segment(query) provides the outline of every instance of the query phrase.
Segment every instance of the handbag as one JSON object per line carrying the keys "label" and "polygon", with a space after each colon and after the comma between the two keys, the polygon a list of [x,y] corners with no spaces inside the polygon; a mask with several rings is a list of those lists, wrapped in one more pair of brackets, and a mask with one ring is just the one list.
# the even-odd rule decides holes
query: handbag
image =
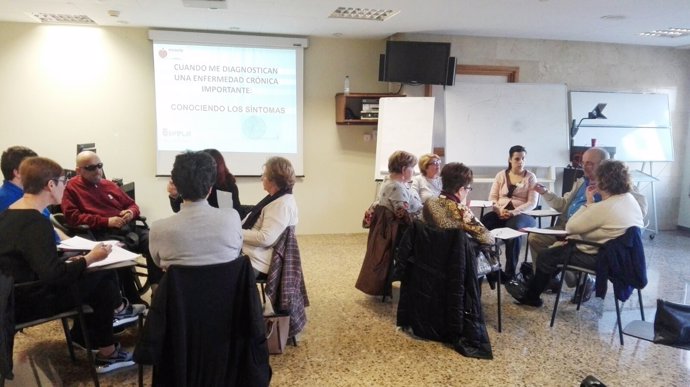
{"label": "handbag", "polygon": [[477,277],[483,276],[489,273],[498,269],[499,265],[498,259],[491,254],[483,251],[479,250],[476,256]]}
{"label": "handbag", "polygon": [[657,301],[657,309],[654,322],[654,343],[670,345],[690,349],[690,305],[679,304],[659,299]]}
{"label": "handbag", "polygon": [[282,354],[285,348],[287,342],[290,322],[290,316],[287,314],[276,314],[268,316],[263,316],[266,324],[266,337],[269,354]]}

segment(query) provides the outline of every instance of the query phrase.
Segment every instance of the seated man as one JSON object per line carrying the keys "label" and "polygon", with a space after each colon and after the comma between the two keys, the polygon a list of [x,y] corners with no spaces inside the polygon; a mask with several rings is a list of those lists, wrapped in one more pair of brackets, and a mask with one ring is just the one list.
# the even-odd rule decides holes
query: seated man
{"label": "seated man", "polygon": [[[595,171],[602,161],[610,159],[608,152],[602,148],[593,147],[584,152],[582,157],[584,176],[575,182],[570,192],[566,193],[562,198],[547,190],[543,185],[537,184],[534,190],[540,194],[546,203],[555,210],[561,212],[557,222],[552,229],[565,230],[567,221],[587,202],[586,191],[593,183]],[[537,267],[539,255],[556,242],[556,236],[534,233],[530,233],[528,240],[534,271]],[[644,218],[647,211],[646,198],[633,187],[630,192],[638,203]],[[590,299],[594,286],[594,281],[588,277],[584,287],[583,303]],[[566,280],[571,288],[576,284],[574,279],[566,275]],[[601,201],[601,195],[595,195],[592,200],[596,202]],[[571,301],[576,304],[578,295],[574,295]]]}
{"label": "seated man", "polygon": [[[70,226],[87,225],[92,231],[97,240],[101,240],[126,237],[127,241],[127,247],[145,256],[147,261],[149,283],[157,284],[162,274],[161,270],[154,264],[150,257],[148,245],[148,230],[144,228],[135,226],[134,221],[140,216],[140,210],[134,201],[128,196],[114,183],[103,178],[103,164],[97,154],[91,151],[85,151],[78,154],[76,169],[77,176],[69,181],[65,189],[61,206],[67,222]],[[134,283],[133,275],[130,269],[118,271],[125,296],[135,303],[141,302]]]}

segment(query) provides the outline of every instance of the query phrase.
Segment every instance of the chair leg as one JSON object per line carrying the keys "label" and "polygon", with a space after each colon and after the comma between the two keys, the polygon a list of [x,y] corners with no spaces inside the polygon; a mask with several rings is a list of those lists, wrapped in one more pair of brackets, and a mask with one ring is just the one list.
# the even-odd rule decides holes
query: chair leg
{"label": "chair leg", "polygon": [[562,290],[563,283],[565,278],[565,273],[568,265],[564,265],[562,269],[562,273],[561,278],[559,282],[558,292],[556,294],[556,298],[552,314],[550,325],[550,327],[553,327],[561,294]]}
{"label": "chair leg", "polygon": [[616,309],[617,321],[618,333],[619,331],[620,344],[623,345],[624,340],[623,338],[622,327],[620,311],[618,300],[614,294],[614,301]]}
{"label": "chair leg", "polygon": [[262,298],[264,305],[266,302],[265,285],[266,285],[265,282],[262,282],[258,284],[260,284]]}
{"label": "chair leg", "polygon": [[637,289],[639,301],[641,317],[642,321],[645,321],[645,317],[644,312],[643,303],[640,289]]}
{"label": "chair leg", "polygon": [[144,385],[143,379],[144,375],[144,368],[143,364],[138,364],[138,385],[139,387],[143,387]]}
{"label": "chair leg", "polygon": [[501,282],[500,267],[498,271],[499,275],[497,275],[497,294],[498,324],[498,333],[502,332],[502,323],[501,302]]}
{"label": "chair leg", "polygon": [[[588,274],[580,272],[577,278],[576,293],[574,294],[578,295],[577,300],[577,306],[576,310],[579,311],[581,306],[582,300],[584,296],[585,284],[588,278]],[[584,275],[584,282],[583,279],[583,273]]]}
{"label": "chair leg", "polygon": [[91,350],[92,349],[87,327],[84,316],[83,310],[80,305],[78,317],[83,331],[83,337],[86,348],[87,356],[91,372],[95,387],[100,387],[97,371],[96,373],[96,368],[94,355]]}
{"label": "chair leg", "polygon": [[67,318],[62,318],[61,321],[63,329],[66,339],[69,353],[71,358],[73,362],[76,362],[76,356],[75,358],[74,348],[70,331],[68,323]]}

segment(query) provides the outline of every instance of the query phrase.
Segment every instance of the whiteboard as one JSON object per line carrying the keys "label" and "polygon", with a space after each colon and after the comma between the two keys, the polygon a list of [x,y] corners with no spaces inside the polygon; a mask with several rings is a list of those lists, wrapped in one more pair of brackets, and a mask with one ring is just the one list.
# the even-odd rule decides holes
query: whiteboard
{"label": "whiteboard", "polygon": [[615,159],[628,162],[641,161],[673,161],[673,146],[668,95],[662,94],[595,92],[570,92],[570,99],[571,117],[578,123],[599,103],[607,103],[602,113],[608,118],[604,119],[583,119],[573,140],[573,145],[578,146],[591,146],[591,139],[596,139],[597,146],[610,147],[616,147]]}
{"label": "whiteboard", "polygon": [[[432,143],[434,116],[434,97],[392,97],[379,99],[379,112],[377,136],[376,159],[374,173],[374,179],[381,180],[388,173],[388,158],[395,150],[403,150],[411,153],[418,158],[423,154],[432,152]],[[418,167],[414,168],[418,172]]]}
{"label": "whiteboard", "polygon": [[476,83],[456,83],[455,86],[446,88],[445,98],[446,104],[446,141],[445,146],[446,162],[462,162],[471,166],[507,166],[509,149],[514,145],[523,145],[527,150],[526,162],[528,166],[565,166],[569,159],[569,148],[567,89],[564,84]]}

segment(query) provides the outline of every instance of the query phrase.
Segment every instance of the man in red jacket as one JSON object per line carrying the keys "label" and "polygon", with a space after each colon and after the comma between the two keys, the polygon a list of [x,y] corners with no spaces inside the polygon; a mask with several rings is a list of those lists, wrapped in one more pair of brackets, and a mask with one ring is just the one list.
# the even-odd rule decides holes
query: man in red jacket
{"label": "man in red jacket", "polygon": [[[113,239],[113,237],[120,239],[124,238],[128,248],[140,253],[146,257],[150,284],[157,284],[162,274],[161,270],[151,261],[148,245],[148,229],[135,226],[134,222],[140,215],[139,207],[119,186],[112,182],[103,178],[103,164],[97,154],[91,151],[85,151],[78,154],[76,171],[78,175],[68,182],[64,191],[61,207],[67,222],[71,226],[87,225],[98,240]],[[140,301],[130,274],[130,279],[121,278],[124,288],[125,295],[134,302]]]}

